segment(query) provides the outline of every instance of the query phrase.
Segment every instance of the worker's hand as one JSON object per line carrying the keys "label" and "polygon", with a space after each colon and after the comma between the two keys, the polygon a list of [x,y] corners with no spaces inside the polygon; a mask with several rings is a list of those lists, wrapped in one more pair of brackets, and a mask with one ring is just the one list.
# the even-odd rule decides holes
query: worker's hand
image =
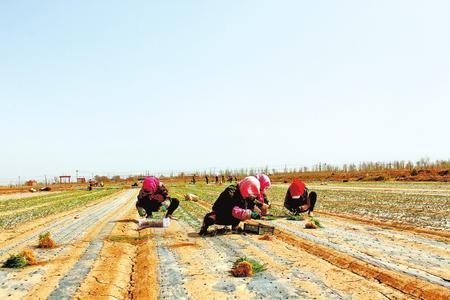
{"label": "worker's hand", "polygon": [[168,200],[166,200],[162,202],[162,206],[160,207],[162,207],[162,211],[165,212],[167,211],[169,206],[170,206],[170,200],[166,199]]}
{"label": "worker's hand", "polygon": [[140,216],[141,217],[145,217],[147,214],[144,208],[141,207],[137,207],[138,213]]}
{"label": "worker's hand", "polygon": [[253,211],[259,213],[257,214],[261,214],[261,209],[257,206],[256,205],[253,209]]}
{"label": "worker's hand", "polygon": [[261,217],[259,213],[254,211],[251,213],[251,218],[254,219],[260,219]]}

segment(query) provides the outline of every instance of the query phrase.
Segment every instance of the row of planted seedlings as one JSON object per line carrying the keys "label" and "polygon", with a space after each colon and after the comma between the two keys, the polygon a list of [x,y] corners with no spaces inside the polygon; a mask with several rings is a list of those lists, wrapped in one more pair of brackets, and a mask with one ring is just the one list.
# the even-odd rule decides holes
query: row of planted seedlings
{"label": "row of planted seedlings", "polygon": [[[27,266],[31,266],[40,264],[44,262],[37,261],[36,256],[33,250],[28,247],[20,252],[15,254],[10,255],[7,260],[3,263],[2,267],[5,268],[15,268],[13,269],[23,268]],[[53,239],[50,232],[46,232],[39,235],[38,243],[37,247],[41,249],[52,249],[57,247],[56,243]]]}
{"label": "row of planted seedlings", "polygon": [[117,192],[117,190],[111,189],[104,189],[106,190],[90,191],[85,191],[66,195],[45,203],[41,205],[17,212],[14,211],[0,215],[0,228],[7,228],[20,223],[42,217],[61,212],[81,206],[82,206],[98,199],[109,196]]}
{"label": "row of planted seedlings", "polygon": [[55,192],[43,195],[39,195],[34,197],[30,197],[14,199],[9,199],[0,201],[0,213],[8,211],[20,209],[27,208],[49,202],[80,194],[83,192],[79,190],[71,190],[73,191]]}

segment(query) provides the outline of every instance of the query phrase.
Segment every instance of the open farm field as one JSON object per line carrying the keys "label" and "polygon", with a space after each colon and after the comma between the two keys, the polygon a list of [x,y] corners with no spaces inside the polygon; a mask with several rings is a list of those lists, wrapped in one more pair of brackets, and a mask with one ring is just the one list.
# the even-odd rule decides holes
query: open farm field
{"label": "open farm field", "polygon": [[[36,253],[38,264],[20,269],[0,268],[0,299],[450,299],[450,237],[449,233],[450,201],[450,186],[443,184],[435,186],[403,183],[399,186],[381,184],[312,184],[310,188],[319,194],[316,215],[323,228],[305,229],[307,219],[295,221],[287,219],[288,213],[282,206],[287,184],[274,185],[267,193],[273,204],[271,210],[272,218],[249,222],[257,222],[275,227],[274,235],[264,240],[258,235],[225,233],[204,237],[197,234],[204,217],[225,185],[187,185],[182,182],[168,185],[171,196],[180,199],[180,206],[168,228],[148,228],[137,232],[137,213],[134,206],[138,190],[68,191],[36,197],[0,201],[0,216],[4,221],[0,241],[0,258],[2,263],[11,255],[30,248]],[[252,277],[235,278],[229,273],[234,261],[241,257],[249,257],[263,264],[266,269]],[[49,231],[58,246],[54,249],[37,249],[38,236]],[[196,202],[184,200],[184,194],[196,194],[200,199]]]}

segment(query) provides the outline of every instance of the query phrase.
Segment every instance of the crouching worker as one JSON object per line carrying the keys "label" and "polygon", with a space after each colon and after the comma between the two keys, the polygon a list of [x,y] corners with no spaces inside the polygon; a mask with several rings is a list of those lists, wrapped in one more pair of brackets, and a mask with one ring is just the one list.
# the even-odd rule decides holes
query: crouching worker
{"label": "crouching worker", "polygon": [[212,212],[208,213],[204,218],[203,224],[199,233],[201,235],[206,235],[208,227],[215,224],[220,225],[231,225],[233,232],[239,232],[238,226],[240,222],[250,219],[259,219],[260,217],[259,209],[256,207],[256,203],[259,202],[260,192],[260,184],[257,178],[253,176],[248,176],[237,184],[230,185],[221,193],[212,208]]}
{"label": "crouching worker", "polygon": [[157,212],[162,208],[166,213],[166,218],[168,217],[172,219],[174,218],[172,215],[179,205],[179,200],[175,198],[171,198],[169,197],[167,188],[162,184],[158,178],[151,176],[144,179],[143,185],[138,195],[137,199],[136,207],[140,216],[143,217],[151,218],[153,212]]}
{"label": "crouching worker", "polygon": [[317,196],[316,192],[310,192],[304,183],[298,179],[294,179],[293,183],[290,185],[285,197],[284,206],[286,208],[291,212],[297,215],[304,212],[308,212],[308,215],[312,217],[315,204],[316,204]]}

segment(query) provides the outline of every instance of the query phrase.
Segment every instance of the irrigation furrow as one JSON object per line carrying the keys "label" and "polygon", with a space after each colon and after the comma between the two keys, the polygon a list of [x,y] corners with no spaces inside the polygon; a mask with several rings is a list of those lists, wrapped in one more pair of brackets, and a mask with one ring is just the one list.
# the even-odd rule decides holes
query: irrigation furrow
{"label": "irrigation furrow", "polygon": [[[262,274],[259,274],[251,278],[250,282],[248,283],[247,288],[249,291],[254,293],[256,298],[261,299],[265,298],[278,299],[286,299],[309,298],[306,291],[297,286],[292,286],[287,282],[276,276],[269,271],[267,271]],[[236,258],[246,256],[245,253],[246,247],[232,241],[224,239],[224,237],[217,236],[207,238],[209,246],[217,252],[219,253],[226,254],[226,258],[231,264]],[[188,219],[188,223],[195,228],[199,228],[200,222],[196,217],[182,208],[179,210],[187,215]],[[240,239],[244,239],[242,236]]]}
{"label": "irrigation furrow", "polygon": [[[67,255],[69,250],[71,251],[70,242],[78,240],[84,236],[87,230],[93,227],[100,220],[117,209],[130,198],[131,193],[129,191],[119,195],[113,200],[109,202],[103,202],[87,209],[79,213],[79,218],[74,220],[73,216],[66,217],[67,221],[59,221],[39,232],[44,232],[50,228],[55,228],[53,235],[60,247],[53,250],[37,250],[37,256],[39,260],[51,260],[61,256]],[[13,298],[15,294],[18,296],[31,291],[32,288],[37,285],[46,274],[46,266],[39,266],[32,271],[23,270],[26,274],[21,278],[17,278],[16,273],[9,271],[0,271],[0,277],[4,277],[6,283],[0,287],[0,295],[9,293]],[[15,244],[16,245],[22,245],[34,238],[37,242],[38,233]],[[57,226],[66,222],[69,221],[69,223],[62,227]],[[114,224],[111,224],[111,229]],[[3,288],[3,294],[1,291]]]}
{"label": "irrigation furrow", "polygon": [[[352,297],[349,295],[342,295],[336,290],[332,288],[325,283],[318,277],[314,273],[306,271],[296,267],[291,267],[289,273],[288,277],[294,277],[303,280],[307,280],[313,283],[320,288],[322,296],[328,299],[347,299]],[[283,256],[281,256],[275,253],[265,244],[244,236],[240,236],[239,242],[242,243],[241,251],[248,249],[249,246],[259,249],[262,253],[269,254],[271,259],[277,263],[282,266],[293,266],[294,261]],[[307,291],[302,290],[299,296],[305,299],[312,296],[308,296]],[[200,225],[199,221],[196,225],[197,229]],[[235,257],[239,255],[238,253],[234,253]]]}
{"label": "irrigation furrow", "polygon": [[180,268],[176,254],[164,245],[163,241],[161,236],[159,236],[156,243],[157,249],[157,254],[159,259],[158,270],[158,277],[160,293],[159,296],[160,299],[191,299],[187,290],[184,286],[183,286],[187,279],[184,273]]}
{"label": "irrigation furrow", "polygon": [[296,224],[289,222],[293,224],[286,225],[280,222],[276,222],[277,226],[297,236],[302,238],[338,251],[349,255],[357,259],[375,266],[389,270],[393,270],[399,272],[437,284],[446,287],[450,287],[450,282],[447,281],[440,277],[427,273],[423,271],[392,263],[393,262],[384,261],[356,250],[349,247],[331,242],[327,239],[321,238],[316,237],[310,234],[305,233],[296,229]]}
{"label": "irrigation furrow", "polygon": [[448,243],[441,241],[425,237],[418,235],[412,235],[409,233],[402,232],[385,228],[379,227],[381,226],[359,224],[354,222],[350,222],[335,218],[321,215],[320,220],[330,223],[335,227],[339,227],[343,228],[350,227],[354,230],[358,230],[358,233],[369,235],[379,235],[385,238],[394,238],[398,241],[406,241],[411,242],[414,244],[419,244],[432,248],[430,247],[436,248],[447,251],[450,251],[450,247]]}
{"label": "irrigation furrow", "polygon": [[[70,299],[75,294],[76,290],[80,287],[83,280],[91,270],[94,263],[100,253],[104,243],[104,239],[112,230],[115,224],[110,221],[105,225],[86,249],[84,253],[72,268],[59,282],[57,287],[52,292],[47,299],[53,300]],[[127,208],[120,211],[113,217],[111,219],[122,217],[132,205],[132,203],[130,203]]]}
{"label": "irrigation furrow", "polygon": [[[60,243],[63,241],[58,239],[60,234],[67,233],[67,228],[75,224],[81,224],[86,221],[86,217],[94,214],[97,210],[102,209],[108,209],[103,205],[106,203],[100,203],[81,211],[78,215],[79,219],[74,219],[73,215],[69,215],[62,218],[62,219],[42,228],[35,233],[24,238],[0,249],[0,258],[4,255],[14,249],[24,245],[33,240],[37,241],[39,235],[48,231],[52,232],[57,242]],[[66,223],[70,223],[65,225],[64,229],[61,229],[60,226]],[[114,196],[115,201],[119,197],[118,195]],[[56,228],[57,231],[52,230]],[[114,201],[112,198],[111,202]]]}

